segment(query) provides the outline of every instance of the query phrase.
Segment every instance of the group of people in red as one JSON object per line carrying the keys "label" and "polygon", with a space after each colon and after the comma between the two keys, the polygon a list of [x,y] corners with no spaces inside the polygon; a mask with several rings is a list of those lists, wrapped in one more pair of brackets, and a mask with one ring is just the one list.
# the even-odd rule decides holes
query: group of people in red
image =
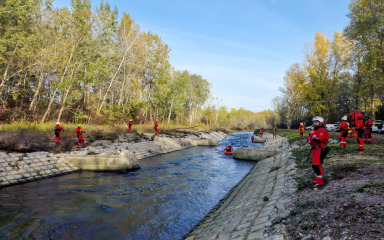
{"label": "group of people in red", "polygon": [[[57,122],[55,128],[54,127],[55,137],[55,143],[57,144],[61,144],[61,131],[64,131],[64,129],[60,126],[60,122]],[[79,148],[82,144],[83,147],[85,147],[85,143],[82,134],[86,132],[82,130],[80,125],[78,125],[78,127],[76,129],[76,135],[78,139],[77,145]]]}
{"label": "group of people in red", "polygon": [[340,147],[345,148],[347,145],[348,134],[351,139],[355,137],[358,144],[358,150],[363,152],[364,148],[364,143],[372,144],[372,125],[373,125],[372,121],[368,115],[363,116],[361,112],[358,110],[350,114],[349,117],[344,115],[341,119],[342,121],[339,126],[340,130]]}
{"label": "group of people in red", "polygon": [[[60,126],[60,122],[57,122],[55,128],[54,127],[55,137],[55,143],[57,144],[61,144],[61,131],[64,131],[63,127]],[[76,129],[76,135],[78,139],[77,145],[79,148],[82,144],[83,148],[85,145],[84,139],[82,135],[82,134],[86,132],[82,130],[80,125],[78,125],[78,127]],[[158,127],[159,125],[157,121],[154,124],[155,135],[159,134],[158,133]],[[130,133],[132,129],[132,120],[130,120],[128,124],[128,133]]]}
{"label": "group of people in red", "polygon": [[[277,127],[276,124],[273,128],[273,138],[276,138],[277,131]],[[259,136],[259,138],[263,138],[264,132],[265,132],[264,128],[261,128],[259,134],[258,138]],[[254,135],[252,135],[251,138],[252,142],[254,139]],[[270,131],[270,130],[271,129],[267,130]]]}

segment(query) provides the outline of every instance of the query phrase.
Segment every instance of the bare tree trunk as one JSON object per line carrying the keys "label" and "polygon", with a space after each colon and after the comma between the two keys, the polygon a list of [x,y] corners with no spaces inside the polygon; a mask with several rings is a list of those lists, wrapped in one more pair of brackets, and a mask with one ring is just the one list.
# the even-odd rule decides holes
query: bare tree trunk
{"label": "bare tree trunk", "polygon": [[[41,123],[44,123],[46,118],[48,115],[51,109],[52,104],[54,100],[56,94],[59,89],[58,86],[53,93],[54,94],[51,94],[49,103],[46,111],[41,121]],[[68,67],[72,59],[75,48],[76,45],[74,45],[71,52],[67,65],[66,65],[64,70],[63,75],[62,75],[59,83],[61,83],[64,79],[66,73],[68,69]]]}
{"label": "bare tree trunk", "polygon": [[39,79],[38,85],[35,93],[29,107],[29,110],[32,110],[33,108],[33,112],[35,112],[38,101],[38,95],[39,95],[42,84],[44,77],[43,78],[44,74],[45,73],[41,72]]}
{"label": "bare tree trunk", "polygon": [[65,103],[68,95],[71,88],[71,84],[67,89],[65,95],[63,99],[62,105],[60,110],[59,113],[58,117],[57,122],[60,122],[60,119],[65,108]]}
{"label": "bare tree trunk", "polygon": [[171,115],[173,103],[173,99],[172,98],[171,105],[169,111],[168,117],[167,126],[169,125]]}
{"label": "bare tree trunk", "polygon": [[119,66],[114,75],[105,94],[101,103],[97,111],[98,116],[99,115],[106,99],[110,89],[118,73],[119,72],[122,65],[128,52],[131,48],[132,47],[134,42],[137,40],[139,35],[138,35],[127,48],[124,53],[119,65]]}

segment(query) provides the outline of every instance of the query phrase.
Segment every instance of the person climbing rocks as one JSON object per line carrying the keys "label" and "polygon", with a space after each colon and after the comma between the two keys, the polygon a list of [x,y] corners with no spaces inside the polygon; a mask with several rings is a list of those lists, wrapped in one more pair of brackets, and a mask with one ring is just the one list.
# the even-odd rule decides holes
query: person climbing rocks
{"label": "person climbing rocks", "polygon": [[369,143],[367,144],[371,144],[372,142],[372,135],[371,137],[372,131],[372,126],[373,124],[369,116],[367,115],[364,116],[365,120],[365,133],[364,131],[365,137],[364,142]]}
{"label": "person climbing rocks", "polygon": [[154,125],[155,135],[159,134],[158,133],[158,121],[155,121]]}
{"label": "person climbing rocks", "polygon": [[364,135],[364,128],[363,115],[361,113],[357,113],[359,114],[356,114],[355,130],[356,134],[356,140],[358,144],[358,151],[363,151],[364,149],[363,139]]}
{"label": "person climbing rocks", "polygon": [[309,136],[306,141],[311,145],[312,159],[312,167],[314,171],[315,175],[315,180],[312,184],[315,191],[320,187],[324,186],[323,175],[323,171],[322,167],[323,161],[329,149],[327,146],[329,139],[329,135],[324,125],[324,120],[321,116],[317,116],[312,119],[313,123],[314,131]]}
{"label": "person climbing rocks", "polygon": [[64,130],[60,125],[60,122],[57,122],[55,128],[54,127],[55,137],[55,143],[57,144],[61,144],[61,131],[65,131]]}
{"label": "person climbing rocks", "polygon": [[273,132],[273,138],[276,138],[277,131],[277,127],[275,124]]}
{"label": "person climbing rocks", "polygon": [[343,148],[347,146],[347,140],[348,134],[350,130],[349,129],[349,125],[347,121],[347,116],[343,116],[341,119],[342,121],[339,126],[340,132],[340,147]]}
{"label": "person climbing rocks", "polygon": [[304,135],[304,133],[305,127],[303,123],[300,123],[299,129],[300,133],[300,136],[303,137]]}
{"label": "person climbing rocks", "polygon": [[77,146],[80,147],[82,143],[83,147],[85,147],[84,138],[83,140],[82,133],[85,133],[85,131],[82,131],[80,124],[76,129],[76,135],[78,139],[78,143]]}
{"label": "person climbing rocks", "polygon": [[128,127],[128,133],[130,133],[132,126],[132,119],[131,119],[128,124],[129,129]]}
{"label": "person climbing rocks", "polygon": [[264,128],[261,128],[259,135],[260,138],[262,138],[264,133]]}

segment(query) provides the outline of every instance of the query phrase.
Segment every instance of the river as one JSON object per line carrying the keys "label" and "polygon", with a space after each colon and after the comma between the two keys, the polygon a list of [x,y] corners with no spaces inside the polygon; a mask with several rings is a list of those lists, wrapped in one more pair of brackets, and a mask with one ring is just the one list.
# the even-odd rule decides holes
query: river
{"label": "river", "polygon": [[234,160],[231,156],[224,155],[222,151],[229,142],[235,149],[240,146],[257,146],[250,141],[251,132],[246,133],[235,133],[219,143],[219,147],[195,147],[140,160],[141,169],[134,172],[124,173],[106,173],[80,172],[0,189],[0,239],[144,239],[180,239],[212,209],[254,166],[254,162]]}

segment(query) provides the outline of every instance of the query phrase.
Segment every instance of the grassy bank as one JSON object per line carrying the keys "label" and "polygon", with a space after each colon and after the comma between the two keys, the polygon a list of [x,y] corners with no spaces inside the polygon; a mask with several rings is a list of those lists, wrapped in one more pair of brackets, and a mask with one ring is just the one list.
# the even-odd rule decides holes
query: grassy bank
{"label": "grassy bank", "polygon": [[[54,133],[55,122],[49,122],[42,124],[36,123],[17,122],[10,124],[0,124],[0,150],[7,151],[26,152],[43,151],[56,152],[71,151],[77,142],[76,129],[79,124],[70,123],[62,123],[61,125],[64,130],[61,134],[61,140],[62,144],[59,146],[54,143],[55,134]],[[96,125],[80,124],[84,132],[83,136],[86,143],[90,143],[96,140],[107,140],[114,141],[122,137],[128,136],[128,124],[112,125]],[[160,124],[158,129],[160,134],[171,134],[178,131],[199,130],[218,130],[227,133],[231,132],[222,128],[214,128],[203,125],[190,126],[180,125],[170,125],[168,126]],[[151,124],[133,124],[131,132],[128,138],[132,141],[138,141],[144,137],[144,133],[154,133],[154,126]]]}
{"label": "grassy bank", "polygon": [[[310,158],[308,162],[309,145],[299,135],[298,131],[285,131],[282,135],[286,136],[292,144],[299,146],[291,151],[295,160],[298,171],[296,178],[298,190],[294,199],[290,218],[285,222],[291,239],[322,239],[327,236],[337,239],[380,239],[384,234],[384,173],[384,135],[373,134],[373,144],[364,144],[364,152],[357,151],[357,144],[355,139],[348,139],[347,148],[339,148],[339,133],[330,133],[330,143],[331,151],[326,158],[323,165],[325,185],[319,192],[312,191],[310,182],[314,180]],[[309,135],[307,130],[305,135]]]}

